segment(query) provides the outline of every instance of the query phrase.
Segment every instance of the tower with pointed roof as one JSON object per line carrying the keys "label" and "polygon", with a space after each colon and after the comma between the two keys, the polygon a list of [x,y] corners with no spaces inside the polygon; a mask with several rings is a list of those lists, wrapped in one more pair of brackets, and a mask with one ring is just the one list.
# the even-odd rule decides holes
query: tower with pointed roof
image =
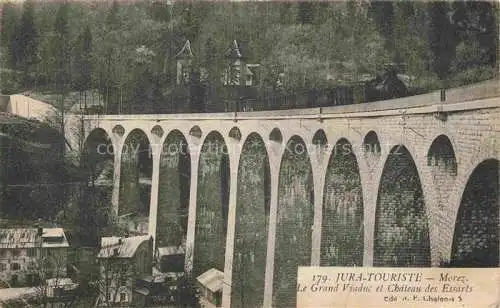
{"label": "tower with pointed roof", "polygon": [[245,85],[245,79],[247,70],[246,63],[245,64],[246,59],[243,54],[241,47],[237,40],[233,40],[230,47],[226,53],[226,57],[228,60],[228,64],[223,80],[225,85]]}
{"label": "tower with pointed roof", "polygon": [[193,54],[191,48],[190,41],[186,40],[185,44],[176,56],[177,66],[177,84],[183,84],[188,82],[190,78],[192,68],[192,64]]}

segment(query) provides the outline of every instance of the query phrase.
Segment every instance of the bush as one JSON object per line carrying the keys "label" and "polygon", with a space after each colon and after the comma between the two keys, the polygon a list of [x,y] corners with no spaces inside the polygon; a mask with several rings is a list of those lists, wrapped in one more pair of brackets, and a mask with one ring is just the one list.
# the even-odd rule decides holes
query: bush
{"label": "bush", "polygon": [[487,80],[492,79],[498,76],[498,71],[497,67],[487,66],[476,67],[472,68],[462,71],[456,73],[452,79],[451,77],[448,88],[457,87],[465,85],[479,82]]}

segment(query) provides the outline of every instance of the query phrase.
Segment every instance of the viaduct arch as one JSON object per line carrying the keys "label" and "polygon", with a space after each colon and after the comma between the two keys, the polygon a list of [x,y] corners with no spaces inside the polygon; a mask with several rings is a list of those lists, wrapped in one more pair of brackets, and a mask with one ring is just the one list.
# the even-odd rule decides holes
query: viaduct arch
{"label": "viaduct arch", "polygon": [[[224,271],[223,306],[237,305],[242,299],[252,297],[256,304],[266,307],[293,304],[294,284],[283,283],[296,265],[435,266],[446,264],[481,264],[487,266],[499,266],[498,206],[498,118],[500,114],[500,94],[495,82],[487,83],[449,90],[446,101],[441,103],[439,93],[358,105],[298,110],[291,116],[289,111],[188,115],[113,115],[85,118],[89,128],[86,132],[91,136],[94,129],[100,129],[108,135],[113,148],[113,204],[115,211],[120,211],[120,184],[125,173],[122,166],[122,152],[129,136],[135,130],[140,130],[152,146],[151,159],[152,163],[148,234],[154,235],[157,245],[164,245],[163,227],[182,220],[165,216],[160,224],[160,217],[174,208],[188,215],[179,236],[184,236],[187,248],[186,267],[197,272],[196,255],[208,254],[214,261],[212,265]],[[218,220],[215,233],[220,233],[217,254],[199,244],[204,240],[200,236],[206,216]],[[165,167],[165,160],[181,161],[163,153],[154,145],[175,143],[174,139],[184,144],[183,166]],[[251,272],[256,274],[244,282],[255,286],[258,294],[247,294],[236,287],[239,279]],[[164,191],[168,181],[180,181],[180,169],[190,173],[176,189]],[[211,140],[227,149],[215,155],[208,155],[206,143]],[[287,264],[281,255],[298,248],[304,253]],[[353,149],[346,155],[340,155],[333,150],[344,145]],[[291,155],[290,146],[304,148],[300,155]],[[203,208],[215,206],[212,214],[202,213]],[[484,214],[492,218],[487,221],[477,219]],[[167,196],[173,195],[177,201],[166,201]],[[207,195],[211,202],[205,202],[201,196]],[[282,298],[280,294],[289,294],[292,298]]]}

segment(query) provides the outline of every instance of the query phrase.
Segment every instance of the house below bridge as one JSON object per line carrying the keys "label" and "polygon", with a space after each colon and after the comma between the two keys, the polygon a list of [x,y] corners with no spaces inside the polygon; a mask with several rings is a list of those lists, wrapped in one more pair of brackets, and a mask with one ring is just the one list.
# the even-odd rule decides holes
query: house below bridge
{"label": "house below bridge", "polygon": [[66,271],[68,250],[70,246],[62,228],[14,228],[10,229],[0,229],[0,279],[8,283],[12,286],[29,285],[37,283],[40,279],[61,278],[66,277]]}

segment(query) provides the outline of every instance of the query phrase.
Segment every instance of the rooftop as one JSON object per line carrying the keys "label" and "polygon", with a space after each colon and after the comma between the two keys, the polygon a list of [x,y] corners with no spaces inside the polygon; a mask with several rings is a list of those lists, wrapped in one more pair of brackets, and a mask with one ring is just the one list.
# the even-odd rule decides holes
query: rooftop
{"label": "rooftop", "polygon": [[230,47],[229,48],[226,52],[226,57],[234,59],[244,58],[241,50],[240,45],[237,40],[233,40]]}
{"label": "rooftop", "polygon": [[183,247],[181,246],[168,246],[166,247],[159,247],[157,248],[159,257],[160,256],[167,256],[174,255],[185,254],[185,251]]}
{"label": "rooftop", "polygon": [[222,290],[224,277],[224,273],[214,268],[209,269],[209,270],[197,277],[197,281],[202,285],[208,289],[213,293]]}
{"label": "rooftop", "polygon": [[193,56],[192,49],[191,51],[190,41],[188,40],[187,39],[182,49],[177,53],[176,58],[192,58]]}
{"label": "rooftop", "polygon": [[[35,228],[12,228],[10,229],[0,229],[0,248],[32,248],[39,247],[40,243],[38,239],[38,230]],[[42,240],[43,238],[42,247],[45,248],[51,248],[70,247],[63,229],[61,228],[43,228]]]}
{"label": "rooftop", "polygon": [[108,258],[112,257],[121,258],[132,258],[141,244],[151,239],[151,237],[147,235],[141,236],[136,236],[124,238],[120,237],[103,237],[101,240],[101,247],[97,257],[100,258]]}

